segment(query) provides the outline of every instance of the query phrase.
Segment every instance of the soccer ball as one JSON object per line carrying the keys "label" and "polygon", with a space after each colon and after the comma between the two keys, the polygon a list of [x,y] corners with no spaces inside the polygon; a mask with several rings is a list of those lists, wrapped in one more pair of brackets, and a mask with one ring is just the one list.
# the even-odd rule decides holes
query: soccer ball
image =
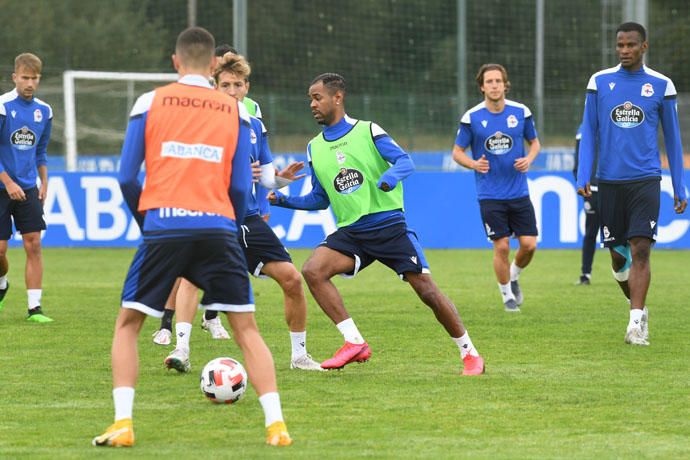
{"label": "soccer ball", "polygon": [[231,404],[237,401],[242,397],[246,390],[247,384],[247,374],[241,363],[229,357],[221,357],[212,360],[206,364],[201,373],[200,380],[200,387],[203,394],[211,401],[218,404]]}

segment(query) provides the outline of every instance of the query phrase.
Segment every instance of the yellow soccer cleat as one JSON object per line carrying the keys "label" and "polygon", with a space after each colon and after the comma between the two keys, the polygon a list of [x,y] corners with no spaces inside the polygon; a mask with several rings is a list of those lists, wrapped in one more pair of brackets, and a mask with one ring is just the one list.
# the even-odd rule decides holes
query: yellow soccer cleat
{"label": "yellow soccer cleat", "polygon": [[283,421],[278,421],[273,423],[266,428],[267,434],[266,443],[273,446],[288,446],[292,444],[292,440]]}
{"label": "yellow soccer cleat", "polygon": [[134,435],[131,417],[117,421],[106,430],[102,435],[95,437],[92,441],[92,446],[121,447],[130,447],[134,445]]}

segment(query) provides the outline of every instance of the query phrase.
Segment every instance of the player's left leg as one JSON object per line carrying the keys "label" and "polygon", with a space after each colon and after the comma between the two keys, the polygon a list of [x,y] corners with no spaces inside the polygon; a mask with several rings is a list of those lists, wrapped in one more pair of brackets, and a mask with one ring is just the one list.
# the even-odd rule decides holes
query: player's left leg
{"label": "player's left leg", "polygon": [[302,277],[293,264],[286,261],[273,261],[265,264],[261,269],[262,273],[266,274],[277,282],[283,291],[284,299],[285,318],[290,332],[291,340],[291,368],[298,369],[322,371],[320,364],[313,360],[307,351],[306,340],[307,305],[304,290],[302,284]]}
{"label": "player's left leg", "polygon": [[261,404],[265,415],[266,443],[274,446],[287,446],[293,443],[287,429],[283,417],[281,404],[277,388],[275,369],[272,355],[259,332],[253,312],[228,312],[228,320],[231,326],[235,340],[242,351],[249,380],[254,388]]}
{"label": "player's left leg", "polygon": [[0,240],[0,312],[3,308],[6,295],[9,289],[9,283],[7,279],[7,274],[9,269],[9,265],[7,257],[8,241],[6,240]]}
{"label": "player's left leg", "polygon": [[626,343],[638,345],[648,345],[648,331],[647,327],[648,315],[646,307],[646,297],[650,284],[651,279],[650,258],[652,240],[644,237],[634,237],[629,240],[631,250],[632,262],[628,280],[628,284],[630,291],[630,318],[626,333],[625,339]]}
{"label": "player's left leg", "polygon": [[40,232],[22,233],[23,246],[26,254],[25,281],[27,289],[28,303],[28,313],[27,320],[40,323],[52,322],[53,320],[43,314],[41,307],[42,287],[43,265]]}
{"label": "player's left leg", "polygon": [[190,338],[192,329],[192,325],[198,305],[198,296],[199,290],[196,286],[186,279],[182,278],[179,283],[175,301],[177,320],[175,326],[176,348],[165,358],[164,363],[168,369],[174,369],[180,372],[189,372],[191,366],[189,357],[190,353]]}
{"label": "player's left leg", "polygon": [[510,245],[508,237],[500,237],[492,240],[493,246],[493,267],[506,312],[520,312],[518,303],[514,293],[511,287],[511,277],[510,279],[511,266],[509,261]]}
{"label": "player's left leg", "polygon": [[115,409],[115,423],[106,429],[102,435],[95,437],[92,441],[93,446],[122,447],[131,447],[134,443],[134,435],[132,423],[132,414],[135,388],[138,374],[138,360],[137,339],[146,315],[139,311],[121,307],[116,321],[115,330],[111,351],[113,382],[113,397]]}
{"label": "player's left leg", "polygon": [[441,291],[428,273],[405,272],[404,277],[421,300],[430,307],[438,322],[442,325],[453,340],[458,345],[464,364],[463,375],[476,375],[484,373],[484,362],[474,346],[455,306]]}
{"label": "player's left leg", "polygon": [[528,197],[508,201],[508,212],[509,226],[513,234],[519,239],[519,247],[514,259],[510,266],[510,281],[511,289],[519,306],[523,303],[523,295],[519,283],[520,272],[530,263],[536,250],[538,231],[536,223],[536,215],[531,201],[528,195]]}
{"label": "player's left leg", "polygon": [[511,289],[515,297],[516,301],[520,306],[523,302],[523,295],[519,283],[519,278],[522,271],[524,269],[529,265],[536,251],[537,243],[537,236],[530,236],[523,235],[518,236],[519,246],[514,259],[510,267],[510,275]]}

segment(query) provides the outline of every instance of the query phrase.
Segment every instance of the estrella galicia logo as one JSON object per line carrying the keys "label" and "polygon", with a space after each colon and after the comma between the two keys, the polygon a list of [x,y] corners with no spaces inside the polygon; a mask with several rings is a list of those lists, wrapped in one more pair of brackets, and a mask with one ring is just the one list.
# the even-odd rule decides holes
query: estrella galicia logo
{"label": "estrella galicia logo", "polygon": [[19,129],[15,131],[11,134],[10,140],[12,145],[19,150],[27,150],[32,148],[36,143],[36,136],[34,132],[30,130],[27,126],[24,126]]}
{"label": "estrella galicia logo", "polygon": [[512,149],[513,143],[513,139],[507,134],[498,131],[486,139],[484,145],[485,149],[490,153],[497,155],[503,155],[507,153]]}
{"label": "estrella galicia logo", "polygon": [[337,192],[343,194],[350,194],[360,188],[364,181],[363,175],[360,171],[353,169],[341,168],[333,183]]}
{"label": "estrella galicia logo", "polygon": [[643,110],[629,101],[624,102],[624,103],[613,108],[611,112],[611,119],[616,126],[623,128],[633,128],[639,126],[644,121],[645,117]]}

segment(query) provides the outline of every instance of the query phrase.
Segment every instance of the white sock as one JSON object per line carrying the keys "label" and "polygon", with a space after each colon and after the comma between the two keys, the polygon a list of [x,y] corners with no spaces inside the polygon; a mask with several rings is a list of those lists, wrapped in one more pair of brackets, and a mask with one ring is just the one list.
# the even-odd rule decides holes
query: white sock
{"label": "white sock", "polygon": [[270,392],[262,395],[258,398],[265,415],[265,426],[267,427],[278,421],[283,421],[283,417],[282,412],[279,394],[276,392]]}
{"label": "white sock", "polygon": [[176,338],[176,348],[181,348],[189,350],[190,335],[191,335],[192,323],[178,322],[175,324]]}
{"label": "white sock", "polygon": [[468,354],[475,356],[479,356],[479,355],[471,340],[467,331],[466,331],[464,335],[458,338],[451,338],[457,345],[460,350],[461,354],[461,358],[463,358]]}
{"label": "white sock", "polygon": [[0,289],[6,289],[7,287],[7,274],[0,276]]}
{"label": "white sock", "polygon": [[630,317],[628,327],[640,327],[641,321],[642,321],[643,311],[642,309],[631,309],[630,312]]}
{"label": "white sock", "polygon": [[306,343],[306,331],[302,332],[292,332],[291,330],[290,334],[292,349],[292,353],[291,358],[293,361],[307,354]]}
{"label": "white sock", "polygon": [[510,267],[510,280],[513,281],[517,281],[523,268],[518,267],[515,263],[515,260],[513,260]]}
{"label": "white sock", "polygon": [[511,299],[515,301],[515,297],[512,291],[511,286],[509,281],[508,283],[504,284],[498,283],[499,289],[501,293],[502,297],[504,303]]}
{"label": "white sock", "polygon": [[27,289],[28,303],[28,308],[31,309],[35,308],[41,305],[42,289]]}
{"label": "white sock", "polygon": [[132,412],[135,389],[131,387],[119,387],[113,389],[113,397],[115,409],[115,421],[127,418],[132,418]]}
{"label": "white sock", "polygon": [[355,344],[362,344],[365,342],[357,327],[351,317],[341,322],[336,325],[338,329],[341,333],[346,341]]}

